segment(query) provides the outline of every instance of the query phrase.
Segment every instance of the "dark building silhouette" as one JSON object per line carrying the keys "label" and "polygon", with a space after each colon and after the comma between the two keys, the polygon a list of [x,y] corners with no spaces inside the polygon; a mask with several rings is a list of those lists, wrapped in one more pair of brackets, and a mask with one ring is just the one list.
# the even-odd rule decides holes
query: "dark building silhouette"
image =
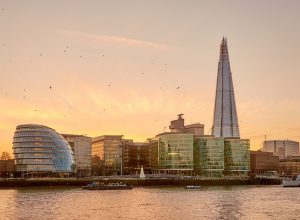
{"label": "dark building silhouette", "polygon": [[0,160],[0,177],[12,177],[14,176],[15,168],[15,163],[14,159],[10,159],[6,160]]}
{"label": "dark building silhouette", "polygon": [[123,143],[122,148],[122,166],[123,174],[125,175],[129,175],[139,174],[142,166],[144,170],[144,174],[151,173],[152,164],[151,157],[151,144],[149,143],[138,143],[132,142],[134,143],[126,142],[128,143]]}

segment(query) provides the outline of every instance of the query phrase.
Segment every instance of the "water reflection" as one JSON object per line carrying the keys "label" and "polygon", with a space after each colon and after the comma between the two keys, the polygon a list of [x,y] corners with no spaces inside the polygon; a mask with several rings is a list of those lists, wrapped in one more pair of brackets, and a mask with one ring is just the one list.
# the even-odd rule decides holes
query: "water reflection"
{"label": "water reflection", "polygon": [[250,186],[231,187],[209,187],[194,191],[185,190],[181,187],[141,188],[137,188],[127,191],[85,191],[78,188],[34,188],[7,190],[8,189],[0,189],[0,213],[2,213],[0,219],[156,219],[266,219],[270,218],[275,219],[296,219],[300,214],[300,198],[295,195],[300,193],[298,188],[290,189],[283,188],[279,186],[256,187]]}
{"label": "water reflection", "polygon": [[233,191],[231,186],[225,186],[224,189],[223,193],[220,193],[218,197],[217,209],[218,209],[219,214],[218,218],[221,219],[240,219],[240,204],[244,202],[239,198],[239,194],[236,193],[236,191]]}

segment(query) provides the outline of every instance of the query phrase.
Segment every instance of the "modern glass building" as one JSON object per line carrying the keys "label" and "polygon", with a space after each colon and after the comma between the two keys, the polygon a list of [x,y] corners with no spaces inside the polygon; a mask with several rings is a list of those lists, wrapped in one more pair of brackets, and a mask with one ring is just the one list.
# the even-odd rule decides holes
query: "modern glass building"
{"label": "modern glass building", "polygon": [[220,47],[220,54],[218,66],[218,71],[216,91],[214,113],[214,118],[212,130],[212,135],[218,137],[239,138],[240,136],[238,121],[235,99],[233,83],[231,70],[230,65],[228,49],[227,42],[226,38],[223,38]]}
{"label": "modern glass building", "polygon": [[16,171],[21,173],[22,176],[67,176],[75,171],[75,165],[74,160],[73,153],[70,146],[66,140],[59,134],[51,128],[42,125],[28,124],[17,126],[14,136],[13,141],[13,150],[15,159],[16,167]]}
{"label": "modern glass building", "polygon": [[197,175],[209,177],[221,177],[223,176],[224,168],[224,138],[220,137],[202,137],[194,140],[194,174]]}
{"label": "modern glass building", "polygon": [[166,132],[167,133],[162,133],[156,136],[155,140],[157,140],[157,150],[158,151],[153,150],[153,153],[157,151],[157,165],[155,172],[173,174],[192,174],[193,168],[193,134],[184,133],[180,133]]}
{"label": "modern glass building", "polygon": [[224,150],[224,160],[225,164],[224,168],[224,174],[230,176],[248,176],[248,175],[250,171],[250,143],[248,139],[225,139]]}
{"label": "modern glass building", "polygon": [[102,168],[98,167],[103,170],[100,172],[96,172],[92,175],[97,175],[101,173],[103,175],[121,175],[122,173],[122,144],[128,142],[132,142],[132,140],[123,139],[123,135],[102,135],[104,136],[99,136],[92,139],[92,158],[94,166],[100,166],[102,163],[103,167]]}
{"label": "modern glass building", "polygon": [[76,176],[79,177],[83,177],[90,176],[91,174],[91,155],[92,143],[92,139],[93,138],[82,135],[66,134],[62,134],[62,135],[66,140],[69,144],[74,154],[74,156],[76,167]]}
{"label": "modern glass building", "polygon": [[151,171],[152,166],[151,161],[151,147],[150,143],[143,143],[131,142],[129,143],[124,143],[122,146],[122,164],[123,174],[132,174],[130,175],[139,174],[140,172],[142,167],[143,167],[144,173],[150,173]]}

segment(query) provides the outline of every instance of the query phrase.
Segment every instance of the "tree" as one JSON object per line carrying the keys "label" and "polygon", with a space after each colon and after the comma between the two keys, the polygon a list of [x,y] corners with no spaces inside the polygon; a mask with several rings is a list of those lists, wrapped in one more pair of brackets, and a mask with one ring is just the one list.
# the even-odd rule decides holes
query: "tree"
{"label": "tree", "polygon": [[1,160],[10,160],[11,158],[10,154],[7,152],[2,152],[0,159]]}

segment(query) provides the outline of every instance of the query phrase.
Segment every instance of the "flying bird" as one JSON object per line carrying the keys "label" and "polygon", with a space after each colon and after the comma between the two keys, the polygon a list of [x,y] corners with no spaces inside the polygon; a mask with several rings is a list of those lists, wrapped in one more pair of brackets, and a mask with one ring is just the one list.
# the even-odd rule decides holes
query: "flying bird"
{"label": "flying bird", "polygon": [[178,90],[181,88],[178,86],[177,89]]}
{"label": "flying bird", "polygon": [[49,87],[51,91],[52,87],[52,86]]}

